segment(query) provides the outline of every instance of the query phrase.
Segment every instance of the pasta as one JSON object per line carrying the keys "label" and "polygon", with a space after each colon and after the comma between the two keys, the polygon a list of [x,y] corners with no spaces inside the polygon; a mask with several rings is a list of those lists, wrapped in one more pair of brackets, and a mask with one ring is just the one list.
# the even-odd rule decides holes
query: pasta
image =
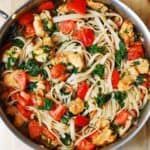
{"label": "pasta", "polygon": [[[134,29],[134,25],[130,21],[125,19],[109,7],[104,4],[90,0],[74,0],[65,2],[54,10],[54,4],[52,1],[44,2],[33,11],[22,14],[17,20],[16,26],[18,31],[17,35],[12,35],[13,38],[9,41],[9,46],[4,45],[5,49],[2,56],[1,69],[1,84],[2,86],[1,93],[6,113],[10,116],[16,127],[22,132],[26,132],[28,137],[37,143],[42,144],[51,149],[61,149],[94,150],[114,142],[121,137],[137,122],[142,110],[150,98],[150,61],[145,57],[142,36]],[[79,7],[75,4],[80,2]]]}

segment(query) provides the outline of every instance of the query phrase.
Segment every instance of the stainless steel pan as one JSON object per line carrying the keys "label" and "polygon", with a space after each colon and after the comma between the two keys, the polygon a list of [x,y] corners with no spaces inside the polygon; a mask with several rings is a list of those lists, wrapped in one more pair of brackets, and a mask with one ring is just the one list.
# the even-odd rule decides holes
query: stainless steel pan
{"label": "stainless steel pan", "polygon": [[[137,15],[129,8],[124,4],[118,0],[99,0],[107,4],[111,5],[116,8],[116,9],[121,15],[130,20],[134,23],[138,31],[142,33],[144,38],[144,46],[146,50],[146,56],[150,58],[150,35],[149,31],[145,25]],[[148,103],[148,104],[142,112],[139,122],[137,127],[133,127],[125,136],[114,143],[102,149],[116,149],[122,146],[133,138],[141,129],[149,118],[150,116],[150,103]],[[24,5],[9,17],[6,21],[3,26],[0,30],[0,45],[1,45],[4,38],[6,37],[7,33],[8,30],[11,25],[16,19],[20,14],[34,7],[44,0],[30,0],[29,2]],[[41,150],[45,149],[45,148],[36,144],[21,134],[13,125],[8,119],[1,106],[0,108],[0,115],[2,119],[6,125],[16,136],[29,146],[37,150]],[[7,19],[7,15],[6,15],[0,11],[1,16],[2,16]],[[60,0],[57,0],[57,4],[60,3]]]}

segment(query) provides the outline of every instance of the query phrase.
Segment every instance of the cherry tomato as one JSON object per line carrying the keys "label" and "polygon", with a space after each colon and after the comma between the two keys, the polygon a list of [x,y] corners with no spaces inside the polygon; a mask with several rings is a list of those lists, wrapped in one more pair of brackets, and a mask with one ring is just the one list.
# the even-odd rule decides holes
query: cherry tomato
{"label": "cherry tomato", "polygon": [[60,104],[60,105],[55,106],[51,111],[50,109],[50,114],[55,120],[60,121],[62,117],[66,112],[67,110],[66,106]]}
{"label": "cherry tomato", "polygon": [[45,86],[46,92],[49,92],[51,88],[51,85],[49,81],[45,80],[45,84],[44,82]]}
{"label": "cherry tomato", "polygon": [[27,76],[26,72],[22,71],[21,71],[15,75],[14,78],[18,84],[21,90],[24,90],[26,88],[27,84]]}
{"label": "cherry tomato", "polygon": [[23,26],[27,26],[29,24],[33,22],[34,18],[33,13],[29,12],[25,12],[27,13],[22,14],[18,19],[19,24]]}
{"label": "cherry tomato", "polygon": [[41,12],[45,10],[50,10],[54,9],[54,3],[51,1],[46,1],[48,2],[43,2],[38,8],[38,12]]}
{"label": "cherry tomato", "polygon": [[52,78],[59,78],[63,75],[65,74],[66,70],[66,66],[62,64],[58,64],[54,66],[53,66],[51,70],[51,74]]}
{"label": "cherry tomato", "polygon": [[115,119],[115,123],[118,125],[124,125],[126,122],[129,116],[130,115],[128,111],[124,110],[122,111],[117,115]]}
{"label": "cherry tomato", "polygon": [[84,116],[78,115],[75,119],[75,125],[78,127],[82,127],[86,126],[89,122],[89,119],[88,118]]}
{"label": "cherry tomato", "polygon": [[25,108],[25,107],[19,104],[17,104],[17,108],[18,110],[25,118],[30,119],[30,118],[32,114],[32,112],[26,109]]}
{"label": "cherry tomato", "polygon": [[134,60],[144,56],[144,50],[142,46],[142,43],[141,42],[137,42],[135,43],[128,48],[128,60]]}
{"label": "cherry tomato", "polygon": [[35,35],[35,31],[33,25],[34,24],[28,24],[25,28],[24,35],[26,38],[33,37]]}
{"label": "cherry tomato", "polygon": [[40,139],[40,137],[42,133],[42,128],[38,122],[34,120],[33,120],[29,122],[28,126],[29,134],[32,139],[37,140],[39,137]]}
{"label": "cherry tomato", "polygon": [[95,150],[96,149],[95,145],[90,142],[86,139],[83,139],[77,146],[77,150]]}
{"label": "cherry tomato", "polygon": [[113,88],[117,88],[118,87],[118,83],[120,79],[119,71],[116,69],[115,69],[112,74],[112,84]]}
{"label": "cherry tomato", "polygon": [[15,100],[17,100],[20,105],[24,107],[27,106],[29,106],[33,105],[32,99],[30,95],[27,93],[23,91],[19,92],[21,93],[16,93],[12,95],[12,99]]}
{"label": "cherry tomato", "polygon": [[76,24],[75,21],[69,20],[68,21],[60,22],[58,25],[59,30],[63,33],[65,34],[69,34],[71,32],[76,28]]}
{"label": "cherry tomato", "polygon": [[56,138],[46,127],[42,127],[42,134],[47,137],[47,138],[51,140],[55,140]]}
{"label": "cherry tomato", "polygon": [[69,2],[68,0],[67,7],[70,11],[73,11],[77,13],[84,14],[86,13],[86,0],[70,0]]}
{"label": "cherry tomato", "polygon": [[84,99],[89,88],[89,85],[85,82],[83,82],[79,84],[77,92],[77,96],[82,99]]}
{"label": "cherry tomato", "polygon": [[94,31],[92,29],[88,28],[84,28],[80,30],[78,30],[75,32],[74,33],[73,38],[78,40],[82,42],[86,47],[92,46],[93,43],[95,38]]}

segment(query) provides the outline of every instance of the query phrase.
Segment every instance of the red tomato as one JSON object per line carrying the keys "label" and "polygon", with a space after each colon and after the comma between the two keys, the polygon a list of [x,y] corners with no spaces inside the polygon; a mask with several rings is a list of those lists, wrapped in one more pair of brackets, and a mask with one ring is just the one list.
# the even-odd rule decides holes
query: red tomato
{"label": "red tomato", "polygon": [[22,92],[13,94],[12,97],[13,100],[17,100],[20,105],[24,107],[26,106],[30,106],[33,105],[32,99],[30,95],[27,93],[23,91]]}
{"label": "red tomato", "polygon": [[84,99],[89,88],[89,85],[85,82],[83,82],[79,84],[77,92],[77,96],[82,99]]}
{"label": "red tomato", "polygon": [[83,139],[77,146],[77,150],[95,150],[96,149],[95,145],[90,142],[86,139]]}
{"label": "red tomato", "polygon": [[46,127],[42,127],[42,134],[47,137],[47,138],[51,140],[55,140],[56,138]]}
{"label": "red tomato", "polygon": [[59,30],[63,33],[65,34],[69,34],[71,32],[76,28],[76,24],[75,21],[69,20],[68,21],[60,22],[58,25]]}
{"label": "red tomato", "polygon": [[66,69],[65,65],[61,64],[56,64],[58,65],[53,66],[51,70],[51,74],[52,78],[58,78],[65,74],[66,70]]}
{"label": "red tomato", "polygon": [[27,76],[26,72],[22,71],[21,71],[15,75],[14,78],[18,84],[21,90],[24,90],[26,88],[27,84]]}
{"label": "red tomato", "polygon": [[35,31],[33,25],[34,24],[28,24],[25,28],[24,35],[26,38],[33,37],[35,35]]}
{"label": "red tomato", "polygon": [[44,82],[45,86],[46,92],[49,92],[51,88],[51,85],[49,81],[45,80],[45,84]]}
{"label": "red tomato", "polygon": [[28,125],[29,134],[31,138],[35,140],[39,138],[40,138],[40,137],[42,133],[42,128],[38,122],[34,120],[32,121],[30,121]]}
{"label": "red tomato", "polygon": [[66,106],[59,104],[61,105],[56,106],[54,109],[50,110],[50,114],[55,120],[60,121],[62,117],[63,115],[64,117],[64,113],[65,114],[67,110]]}
{"label": "red tomato", "polygon": [[88,118],[84,116],[78,115],[75,119],[75,125],[78,127],[82,127],[86,126],[89,122],[89,119]]}
{"label": "red tomato", "polygon": [[150,88],[150,81],[145,81],[143,84],[143,86],[147,87],[145,88]]}
{"label": "red tomato", "polygon": [[91,46],[93,43],[95,38],[94,31],[92,29],[88,28],[84,28],[80,30],[78,30],[76,31],[73,36],[75,40],[76,39],[79,40],[87,47]]}
{"label": "red tomato", "polygon": [[113,88],[118,88],[118,83],[120,79],[120,75],[118,70],[116,69],[115,69],[112,74],[112,84]]}
{"label": "red tomato", "polygon": [[124,125],[126,122],[129,116],[130,115],[128,111],[124,110],[122,111],[117,115],[115,119],[115,123],[118,125]]}
{"label": "red tomato", "polygon": [[68,0],[67,7],[70,11],[73,11],[77,13],[84,14],[86,13],[86,0],[70,0],[69,2]]}
{"label": "red tomato", "polygon": [[135,43],[131,46],[128,48],[128,60],[132,60],[137,59],[144,56],[144,50],[142,46],[142,43],[141,42],[137,42]]}
{"label": "red tomato", "polygon": [[52,10],[54,7],[54,5],[52,1],[46,1],[48,2],[43,2],[38,8],[38,12],[42,12],[44,10]]}
{"label": "red tomato", "polygon": [[34,18],[33,13],[29,12],[25,12],[27,13],[22,14],[18,19],[19,24],[23,26],[27,26],[29,24],[33,22]]}
{"label": "red tomato", "polygon": [[30,118],[32,114],[32,112],[26,109],[24,108],[26,107],[21,106],[23,105],[17,104],[17,108],[18,110],[25,118],[30,119]]}

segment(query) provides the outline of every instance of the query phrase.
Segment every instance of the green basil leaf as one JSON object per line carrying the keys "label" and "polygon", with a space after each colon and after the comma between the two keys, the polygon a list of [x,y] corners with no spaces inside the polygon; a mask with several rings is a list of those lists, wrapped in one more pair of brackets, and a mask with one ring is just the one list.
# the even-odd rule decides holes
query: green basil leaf
{"label": "green basil leaf", "polygon": [[95,75],[99,75],[102,79],[104,76],[105,70],[105,66],[100,64],[98,64],[93,71],[94,76]]}
{"label": "green basil leaf", "polygon": [[121,108],[124,107],[125,103],[124,105],[124,100],[127,96],[126,92],[124,92],[118,91],[114,93],[114,97],[115,99],[119,104]]}
{"label": "green basil leaf", "polygon": [[127,51],[124,43],[121,41],[119,44],[119,50],[116,51],[115,55],[115,59],[116,67],[120,68],[121,67],[121,63],[124,58],[126,57]]}
{"label": "green basil leaf", "polygon": [[106,94],[104,95],[98,96],[96,99],[96,101],[99,107],[100,106],[101,107],[102,106],[106,103],[111,99],[111,94]]}
{"label": "green basil leaf", "polygon": [[67,146],[71,145],[72,140],[71,139],[70,135],[66,133],[66,135],[65,133],[62,137],[61,135],[61,138],[60,138],[63,144]]}
{"label": "green basil leaf", "polygon": [[88,51],[92,54],[98,53],[102,53],[103,54],[105,50],[105,47],[98,47],[96,44],[88,48]]}
{"label": "green basil leaf", "polygon": [[7,63],[6,64],[6,68],[11,69],[16,63],[17,59],[13,57],[9,57]]}
{"label": "green basil leaf", "polygon": [[14,39],[13,39],[12,43],[15,47],[16,46],[20,48],[23,48],[24,46],[24,42],[20,39],[16,39],[18,38]]}
{"label": "green basil leaf", "polygon": [[37,82],[30,82],[28,86],[28,90],[30,91],[34,91],[35,88],[36,90],[37,86]]}

